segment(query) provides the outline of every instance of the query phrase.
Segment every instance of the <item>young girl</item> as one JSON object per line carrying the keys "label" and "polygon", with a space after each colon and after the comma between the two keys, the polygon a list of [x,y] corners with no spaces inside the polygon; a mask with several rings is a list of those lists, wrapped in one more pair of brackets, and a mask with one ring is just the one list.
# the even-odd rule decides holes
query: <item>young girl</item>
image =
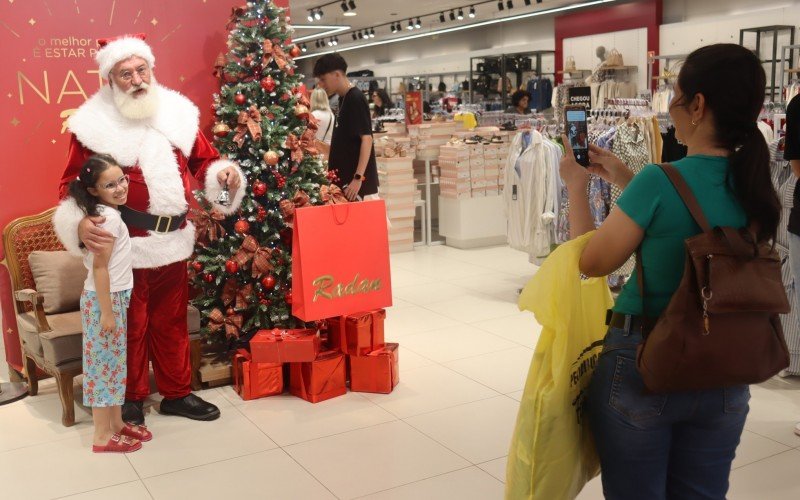
{"label": "young girl", "polygon": [[84,263],[89,271],[81,298],[83,334],[83,399],[85,405],[93,408],[94,432],[93,451],[125,453],[140,450],[142,441],[149,441],[153,436],[145,427],[123,423],[121,409],[125,397],[127,372],[126,359],[127,354],[126,337],[127,311],[133,286],[133,277],[131,261],[131,245],[128,231],[117,208],[127,202],[129,178],[109,155],[94,155],[85,162],[78,176],[70,185],[70,194],[87,215],[104,217],[105,221],[100,226],[114,235],[114,241],[98,254],[85,252]]}

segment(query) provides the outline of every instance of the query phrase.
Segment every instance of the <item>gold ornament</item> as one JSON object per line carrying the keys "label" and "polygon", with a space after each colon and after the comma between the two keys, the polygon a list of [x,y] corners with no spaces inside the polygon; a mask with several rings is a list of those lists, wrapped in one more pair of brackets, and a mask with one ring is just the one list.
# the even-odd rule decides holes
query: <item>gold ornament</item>
{"label": "gold ornament", "polygon": [[222,122],[218,122],[212,127],[212,132],[216,137],[223,138],[228,136],[231,131],[231,129],[226,123]]}

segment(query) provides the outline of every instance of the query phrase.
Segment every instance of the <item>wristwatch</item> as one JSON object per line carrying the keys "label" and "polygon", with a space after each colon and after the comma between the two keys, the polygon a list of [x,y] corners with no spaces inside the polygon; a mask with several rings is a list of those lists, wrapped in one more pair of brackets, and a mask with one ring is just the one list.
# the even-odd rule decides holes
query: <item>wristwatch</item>
{"label": "wristwatch", "polygon": [[365,176],[361,174],[356,173],[354,176],[354,180],[364,181],[365,180]]}

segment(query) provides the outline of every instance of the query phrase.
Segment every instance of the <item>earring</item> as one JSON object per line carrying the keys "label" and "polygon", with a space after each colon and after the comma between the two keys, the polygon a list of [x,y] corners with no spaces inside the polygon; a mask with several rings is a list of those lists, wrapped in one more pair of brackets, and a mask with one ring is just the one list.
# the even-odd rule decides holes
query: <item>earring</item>
{"label": "earring", "polygon": [[696,126],[697,124],[695,120],[692,120],[691,123],[693,126]]}

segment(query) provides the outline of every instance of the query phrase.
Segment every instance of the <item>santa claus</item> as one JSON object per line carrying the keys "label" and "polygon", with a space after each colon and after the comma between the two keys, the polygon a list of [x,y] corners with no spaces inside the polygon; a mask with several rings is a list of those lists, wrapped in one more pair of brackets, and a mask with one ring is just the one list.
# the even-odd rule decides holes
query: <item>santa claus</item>
{"label": "santa claus", "polygon": [[[190,392],[191,373],[187,320],[188,285],[185,260],[192,254],[195,240],[195,227],[186,218],[191,197],[190,176],[194,176],[204,187],[207,198],[222,213],[228,215],[237,210],[243,196],[244,175],[240,168],[220,155],[199,130],[199,110],[185,96],[157,84],[153,72],[155,57],[142,36],[126,36],[102,41],[96,58],[101,74],[109,82],[79,108],[69,121],[71,140],[67,164],[60,186],[61,202],[54,216],[54,228],[65,247],[78,256],[85,249],[96,252],[111,241],[111,235],[95,225],[104,219],[87,217],[68,196],[68,183],[77,176],[84,161],[95,152],[111,155],[130,177],[128,203],[120,210],[130,233],[133,250],[134,286],[128,316],[127,387],[122,419],[135,424],[144,423],[143,402],[150,393],[149,360],[153,365],[156,385],[163,398],[159,409],[162,414],[178,415],[198,420],[212,420],[220,417],[219,409]],[[230,203],[216,204],[225,186],[229,191]]]}

